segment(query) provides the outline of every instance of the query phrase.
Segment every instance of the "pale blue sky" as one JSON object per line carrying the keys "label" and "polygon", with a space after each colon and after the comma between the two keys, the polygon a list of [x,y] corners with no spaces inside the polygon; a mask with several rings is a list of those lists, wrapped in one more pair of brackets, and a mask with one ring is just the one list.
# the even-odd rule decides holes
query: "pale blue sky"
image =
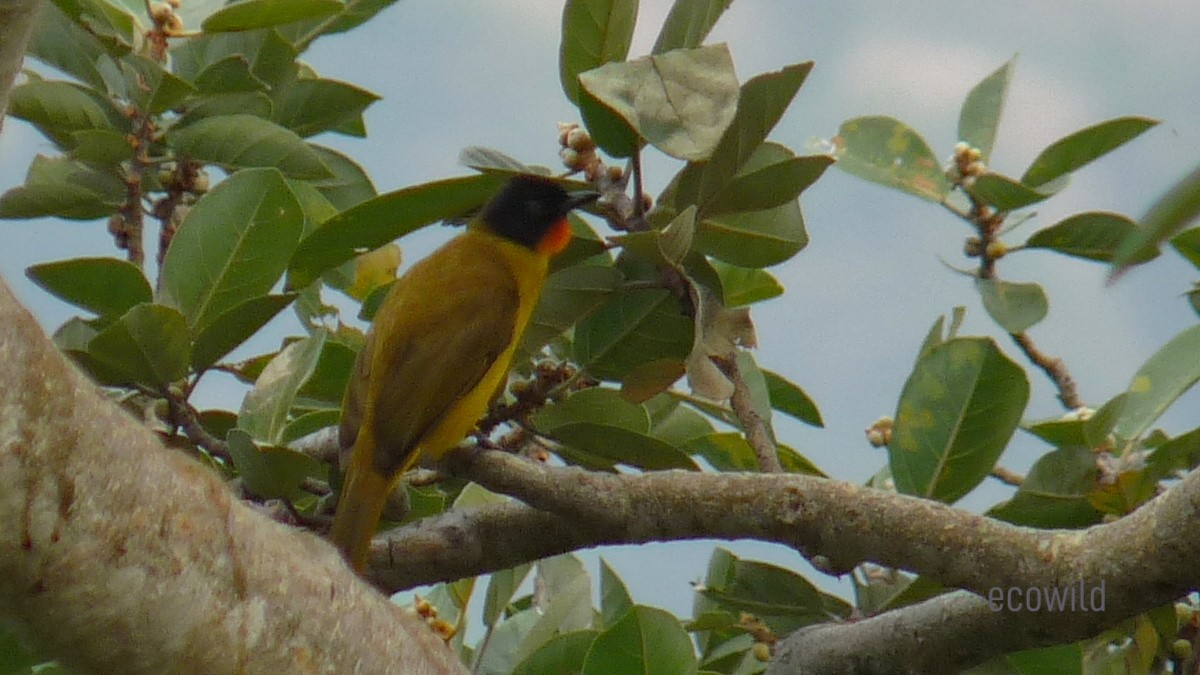
{"label": "pale blue sky", "polygon": [[[740,78],[812,58],[817,65],[773,137],[802,153],[812,139],[831,137],[843,119],[866,114],[896,115],[923,133],[943,159],[952,152],[959,104],[971,86],[1016,53],[1020,53],[992,165],[998,171],[1018,175],[1042,147],[1075,129],[1121,115],[1148,115],[1164,123],[1114,154],[1078,172],[1066,192],[1040,207],[1038,217],[1007,239],[1012,243],[1077,211],[1106,209],[1138,217],[1164,188],[1200,162],[1199,5],[1193,0],[1086,0],[911,3],[821,0],[799,3],[738,0],[721,20],[709,40],[729,41]],[[1026,364],[987,318],[970,283],[939,263],[965,264],[960,252],[968,229],[935,206],[830,170],[802,200],[812,243],[794,259],[774,269],[789,293],[756,309],[760,363],[794,379],[818,401],[828,426],[822,431],[778,420],[779,435],[836,477],[861,482],[879,467],[886,455],[867,446],[861,430],[881,415],[891,415],[919,344],[934,319],[959,304],[968,306],[965,333],[996,335],[1003,350]],[[531,163],[556,163],[556,122],[578,119],[558,87],[557,58],[561,3],[535,0],[403,0],[360,30],[318,42],[306,58],[320,73],[368,87],[385,97],[366,113],[370,139],[320,138],[362,162],[381,191],[464,172],[455,162],[461,147],[474,144],[490,145]],[[1141,362],[1196,318],[1181,295],[1198,275],[1173,252],[1106,289],[1102,266],[1032,251],[1002,261],[999,270],[1006,279],[1041,282],[1051,299],[1050,315],[1030,333],[1045,352],[1065,357],[1087,402],[1097,405],[1123,390]],[[0,273],[50,331],[72,312],[27,282],[22,271],[30,264],[71,256],[114,254],[103,223],[2,221],[0,225]],[[691,580],[701,577],[711,544],[694,542],[604,551],[639,600],[690,615]],[[52,148],[27,126],[13,119],[0,134],[0,191],[19,183],[32,156]],[[670,4],[666,0],[644,0],[633,54],[646,53]],[[1047,447],[1019,433],[1002,463],[1023,472]],[[1061,413],[1045,378],[1032,371],[1033,394],[1027,419]],[[1171,432],[1194,427],[1200,397],[1194,392],[1163,420]],[[782,547],[740,542],[737,552],[795,567],[799,557]],[[239,388],[213,378],[204,392],[208,403],[238,407]],[[678,165],[653,154],[646,163],[649,188],[657,193]],[[242,353],[265,352],[296,327],[288,315]],[[449,233],[436,228],[401,242],[411,261]],[[965,499],[965,506],[982,510],[1006,494],[989,484]]]}

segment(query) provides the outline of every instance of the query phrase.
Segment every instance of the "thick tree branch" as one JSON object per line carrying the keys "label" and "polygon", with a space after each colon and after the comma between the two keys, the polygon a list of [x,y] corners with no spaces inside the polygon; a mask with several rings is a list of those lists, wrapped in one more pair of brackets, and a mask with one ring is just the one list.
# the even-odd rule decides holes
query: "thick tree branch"
{"label": "thick tree branch", "polygon": [[8,96],[13,81],[23,62],[23,56],[32,31],[40,0],[0,0],[0,129],[3,125],[4,112],[7,108]]}
{"label": "thick tree branch", "polygon": [[771,675],[810,673],[859,675],[874,673],[928,675],[959,673],[965,668],[1007,652],[1088,637],[1091,633],[1047,632],[1044,625],[1026,619],[1030,615],[992,611],[986,600],[966,591],[957,591],[856,623],[840,624],[817,624],[798,631],[781,643],[767,672]]}
{"label": "thick tree branch", "polygon": [[236,499],[211,470],[175,451],[164,448],[153,433],[106,399],[58,353],[0,280],[0,412],[0,519],[8,525],[0,530],[0,619],[19,627],[32,646],[79,672],[163,673],[306,672],[368,673],[389,672],[463,672],[458,660],[421,621],[358,581],[333,548],[315,537],[277,523]]}
{"label": "thick tree branch", "polygon": [[[632,475],[614,475],[540,465],[504,453],[461,450],[450,456],[450,468],[491,489],[518,497],[531,506],[512,504],[464,512],[455,511],[395,531],[375,542],[371,562],[373,579],[389,590],[491,571],[570,550],[601,545],[704,538],[765,540],[785,544],[810,557],[819,556],[827,568],[844,572],[865,561],[914,571],[944,584],[986,596],[990,589],[1104,587],[1105,612],[1070,613],[992,612],[983,599],[938,599],[856,624],[823,627],[821,640],[847,654],[901,654],[897,641],[910,640],[916,630],[923,638],[908,648],[925,656],[913,663],[938,671],[938,663],[967,664],[1009,651],[1082,638],[1200,587],[1200,569],[1194,565],[1200,542],[1189,534],[1200,522],[1200,473],[1193,473],[1163,495],[1120,521],[1082,531],[1044,531],[1012,526],[937,503],[832,480],[792,474],[711,474],[677,471]],[[788,663],[803,663],[805,668],[778,672],[822,672],[808,656],[796,657],[789,645],[815,639],[801,634],[787,641]],[[998,642],[995,632],[1013,635]]]}

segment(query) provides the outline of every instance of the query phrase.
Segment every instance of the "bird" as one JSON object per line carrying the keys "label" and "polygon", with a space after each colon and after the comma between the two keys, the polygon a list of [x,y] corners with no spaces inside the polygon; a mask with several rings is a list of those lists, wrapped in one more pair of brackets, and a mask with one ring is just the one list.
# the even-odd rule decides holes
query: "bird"
{"label": "bird", "polygon": [[502,392],[516,347],[536,305],[549,270],[550,259],[566,247],[572,235],[566,214],[599,198],[595,191],[569,192],[549,177],[520,174],[513,176],[470,222],[466,230],[414,265],[395,282],[377,312],[357,357],[344,396],[339,431],[344,477],[329,537],[357,572],[365,571],[370,544],[388,494],[403,473],[419,461],[434,462],[461,442],[471,432],[493,399]]}

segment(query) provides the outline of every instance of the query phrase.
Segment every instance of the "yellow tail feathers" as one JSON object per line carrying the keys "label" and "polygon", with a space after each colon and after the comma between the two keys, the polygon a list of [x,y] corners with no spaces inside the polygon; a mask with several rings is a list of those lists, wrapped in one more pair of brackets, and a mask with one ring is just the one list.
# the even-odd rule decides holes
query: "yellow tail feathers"
{"label": "yellow tail feathers", "polygon": [[391,481],[369,467],[360,467],[357,462],[351,462],[345,479],[330,536],[354,569],[361,574],[365,570],[371,542],[391,486]]}

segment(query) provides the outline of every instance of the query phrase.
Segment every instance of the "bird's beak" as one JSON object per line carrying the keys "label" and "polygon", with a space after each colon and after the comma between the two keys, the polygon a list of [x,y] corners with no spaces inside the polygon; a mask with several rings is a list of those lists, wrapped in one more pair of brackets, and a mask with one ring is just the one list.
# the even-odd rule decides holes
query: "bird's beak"
{"label": "bird's beak", "polygon": [[577,191],[569,193],[566,205],[567,212],[591,203],[597,200],[602,195],[598,192],[594,191]]}

